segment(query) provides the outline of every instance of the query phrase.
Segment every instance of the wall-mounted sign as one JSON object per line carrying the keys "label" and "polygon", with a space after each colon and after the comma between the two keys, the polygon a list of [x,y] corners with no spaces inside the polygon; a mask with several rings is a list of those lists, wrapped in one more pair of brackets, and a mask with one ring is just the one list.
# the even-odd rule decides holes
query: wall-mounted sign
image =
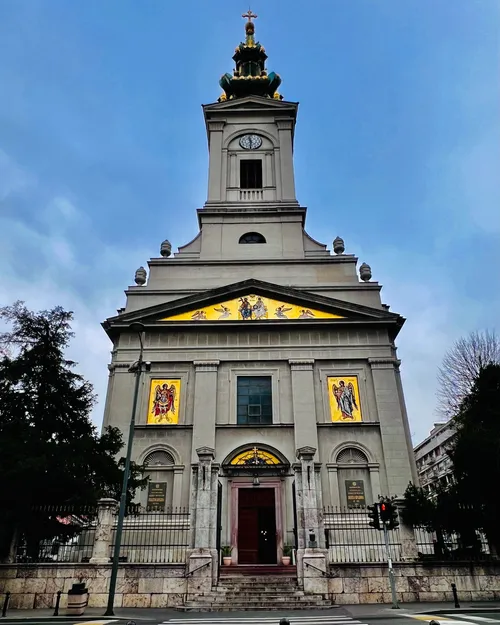
{"label": "wall-mounted sign", "polygon": [[150,482],[148,485],[147,510],[165,511],[167,483],[163,482]]}
{"label": "wall-mounted sign", "polygon": [[366,505],[365,493],[364,488],[364,484],[363,480],[345,480],[346,491],[347,499],[347,507],[352,508],[365,507]]}

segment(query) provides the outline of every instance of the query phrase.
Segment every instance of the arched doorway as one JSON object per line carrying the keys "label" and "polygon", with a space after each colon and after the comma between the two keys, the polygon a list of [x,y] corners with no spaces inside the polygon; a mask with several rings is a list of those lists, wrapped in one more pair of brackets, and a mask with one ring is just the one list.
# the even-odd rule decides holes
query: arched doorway
{"label": "arched doorway", "polygon": [[222,466],[224,473],[229,479],[228,497],[230,526],[230,535],[233,561],[240,565],[274,565],[280,563],[283,546],[283,513],[284,479],[290,472],[290,466],[287,460],[276,450],[255,443],[236,450],[226,458]]}

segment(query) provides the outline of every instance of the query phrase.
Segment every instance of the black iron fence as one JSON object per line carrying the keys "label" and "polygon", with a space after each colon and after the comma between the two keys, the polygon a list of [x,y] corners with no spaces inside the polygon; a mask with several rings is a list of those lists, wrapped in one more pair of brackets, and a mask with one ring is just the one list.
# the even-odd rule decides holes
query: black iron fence
{"label": "black iron fence", "polygon": [[[385,541],[383,532],[369,526],[370,519],[367,508],[328,507],[324,511],[324,517],[326,546],[329,552],[330,563],[356,563],[387,562]],[[401,545],[399,529],[389,531],[389,548],[392,560],[396,562],[401,560]]]}
{"label": "black iron fence", "polygon": [[419,560],[486,560],[492,557],[488,541],[484,533],[477,530],[468,532],[461,535],[456,533],[436,532],[430,532],[421,527],[415,527],[414,530]]}
{"label": "black iron fence", "polygon": [[[120,558],[121,562],[138,563],[154,563],[181,564],[186,562],[186,552],[189,546],[189,535],[190,521],[188,508],[176,508],[164,510],[157,510],[135,506],[130,509],[125,517],[120,550]],[[110,555],[114,545],[115,531],[113,531],[110,549]]]}
{"label": "black iron fence", "polygon": [[97,509],[93,507],[75,507],[67,506],[43,506],[35,508],[27,512],[19,530],[15,560],[21,563],[59,562],[88,562],[92,555],[97,521]]}

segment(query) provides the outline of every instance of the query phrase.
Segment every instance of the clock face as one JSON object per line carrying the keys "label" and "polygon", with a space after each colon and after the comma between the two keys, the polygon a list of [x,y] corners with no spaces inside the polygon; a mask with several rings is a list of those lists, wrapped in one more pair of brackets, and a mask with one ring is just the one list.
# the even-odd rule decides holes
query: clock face
{"label": "clock face", "polygon": [[245,149],[258,149],[262,144],[262,139],[260,136],[253,134],[248,134],[250,135],[245,135],[241,137],[239,142],[241,147]]}

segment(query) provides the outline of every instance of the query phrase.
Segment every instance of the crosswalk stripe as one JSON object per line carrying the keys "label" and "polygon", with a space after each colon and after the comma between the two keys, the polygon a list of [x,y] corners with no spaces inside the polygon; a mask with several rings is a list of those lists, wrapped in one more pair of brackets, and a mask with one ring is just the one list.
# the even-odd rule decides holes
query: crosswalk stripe
{"label": "crosswalk stripe", "polygon": [[[484,622],[493,623],[498,623],[500,619],[494,619],[486,617],[483,617],[476,614],[464,614],[464,615],[467,619],[468,620]],[[462,615],[460,614],[449,614],[445,616],[447,616],[455,618],[462,619]]]}
{"label": "crosswalk stripe", "polygon": [[[246,617],[207,619],[186,618],[182,619],[171,619],[162,622],[167,625],[205,625],[209,624],[238,625],[249,625],[253,623],[279,623],[281,616],[274,617]],[[291,625],[324,625],[327,623],[333,623],[336,625],[366,625],[360,621],[346,616],[317,616],[299,617],[293,616],[289,618]],[[283,612],[287,612],[287,608],[283,606]]]}

